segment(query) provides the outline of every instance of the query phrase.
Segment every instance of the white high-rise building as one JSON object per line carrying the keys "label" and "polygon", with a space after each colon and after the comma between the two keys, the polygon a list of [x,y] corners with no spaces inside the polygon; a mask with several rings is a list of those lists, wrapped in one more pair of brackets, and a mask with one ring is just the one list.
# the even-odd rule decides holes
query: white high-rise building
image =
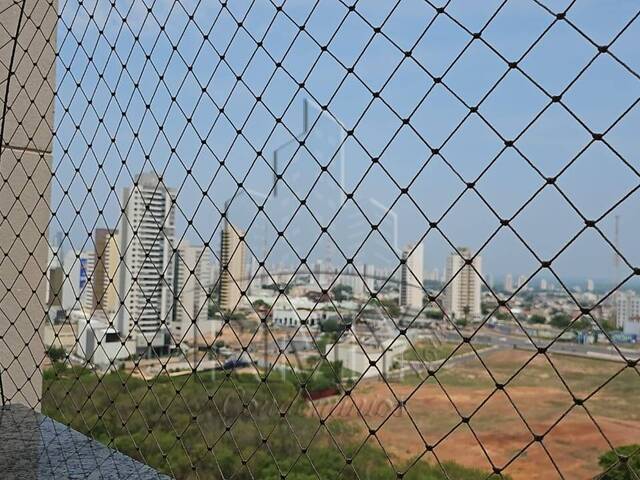
{"label": "white high-rise building", "polygon": [[514,291],[514,287],[513,278],[512,274],[507,274],[505,278],[504,286],[504,290],[507,292],[512,292]]}
{"label": "white high-rise building", "polygon": [[245,260],[245,245],[243,237],[244,232],[234,227],[228,222],[225,221],[221,235],[220,270],[219,292],[218,299],[220,309],[225,312],[230,312],[237,308],[242,298],[242,291],[245,287],[246,283]]}
{"label": "white high-rise building", "polygon": [[94,304],[93,281],[95,262],[95,252],[90,250],[81,252],[71,251],[67,252],[62,265],[63,275],[62,300],[62,308],[66,311],[81,309],[88,315],[93,311]]}
{"label": "white high-rise building", "polygon": [[548,286],[548,283],[546,279],[542,278],[540,281],[540,290],[544,290],[543,291],[547,290]]}
{"label": "white high-rise building", "polygon": [[347,265],[338,277],[334,286],[341,285],[350,288],[352,296],[361,297],[364,289],[364,285],[358,274],[357,270],[351,265]]}
{"label": "white high-rise building", "polygon": [[350,280],[352,288],[352,293],[355,298],[363,298],[365,295],[366,287],[365,285],[366,279],[363,275],[362,266],[356,270],[355,268],[351,268],[350,271],[353,274],[350,276]]}
{"label": "white high-rise building", "polygon": [[175,235],[175,190],[167,187],[162,179],[154,173],[145,173],[137,176],[133,186],[124,189],[122,197],[123,213],[119,230],[120,234],[119,245],[121,260],[118,277],[117,296],[125,303],[118,311],[117,329],[125,337],[129,336],[136,339],[138,348],[146,348],[150,344],[155,348],[168,347],[168,330],[172,317],[174,298],[173,288]]}
{"label": "white high-rise building", "polygon": [[313,285],[322,289],[326,289],[336,283],[337,275],[337,271],[328,259],[317,259],[313,268],[313,272],[315,279],[311,281]]}
{"label": "white high-rise building", "polygon": [[523,275],[519,275],[517,282],[517,289],[525,288],[523,287],[525,286],[527,281],[527,277]]}
{"label": "white high-rise building", "polygon": [[586,288],[588,292],[593,292],[594,290],[594,282],[592,279],[588,279],[586,283]]}
{"label": "white high-rise building", "polygon": [[615,294],[616,316],[616,325],[618,328],[622,328],[625,333],[640,334],[640,297],[634,291],[626,291],[624,292],[618,292]]}
{"label": "white high-rise building", "polygon": [[363,264],[360,270],[362,276],[364,280],[363,288],[363,295],[368,296],[371,292],[375,291],[376,283],[376,269],[374,265],[370,264]]}
{"label": "white high-rise building", "polygon": [[423,269],[424,255],[423,244],[421,243],[415,246],[409,245],[403,250],[402,255],[403,262],[400,271],[400,306],[415,310],[421,309],[423,305],[423,297],[424,293],[423,284]]}
{"label": "white high-rise building", "polygon": [[456,251],[449,255],[446,266],[446,276],[448,284],[446,289],[445,300],[445,310],[449,316],[455,319],[476,320],[481,319],[481,288],[482,260],[480,256],[473,258],[471,266],[466,264],[466,260],[472,257],[470,250],[464,247],[459,249],[460,256]]}
{"label": "white high-rise building", "polygon": [[210,293],[211,263],[210,250],[202,245],[194,246],[183,240],[178,247],[178,253],[175,257],[174,284],[174,291],[177,298],[174,308],[171,329],[172,334],[176,342],[181,342],[186,334],[195,323],[202,325],[208,318],[208,301]]}

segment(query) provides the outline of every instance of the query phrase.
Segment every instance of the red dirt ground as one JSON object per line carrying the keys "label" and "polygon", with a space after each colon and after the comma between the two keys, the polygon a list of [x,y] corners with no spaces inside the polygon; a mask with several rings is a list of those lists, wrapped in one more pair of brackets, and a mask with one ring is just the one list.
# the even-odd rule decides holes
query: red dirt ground
{"label": "red dirt ground", "polygon": [[[484,385],[474,386],[469,384],[445,386],[449,399],[436,383],[425,383],[413,393],[415,385],[395,383],[388,387],[384,382],[369,381],[355,388],[351,398],[363,409],[365,419],[370,426],[379,427],[377,438],[385,450],[394,458],[407,461],[423,453],[425,441],[431,444],[437,443],[434,453],[440,461],[452,461],[470,467],[482,468],[490,472],[493,468],[487,457],[515,480],[528,479],[537,480],[561,478],[559,470],[565,478],[591,478],[599,472],[598,457],[610,448],[608,441],[615,446],[640,442],[640,422],[636,414],[628,415],[634,411],[640,415],[640,407],[636,407],[638,396],[623,389],[597,399],[600,403],[586,404],[588,411],[581,407],[575,407],[567,414],[563,415],[573,402],[561,385],[547,386],[541,379],[540,386],[508,386],[505,392],[497,391],[486,401],[487,396],[494,390]],[[357,431],[366,432],[363,420],[353,408],[341,411],[341,417],[357,427]],[[500,351],[495,358],[502,367],[509,361],[520,362],[527,357],[521,352],[505,353]],[[384,420],[385,405],[387,413],[397,403],[396,398],[405,399],[410,396],[405,410]],[[517,407],[533,432],[540,434],[551,428],[541,443],[532,442],[533,436],[510,402],[509,398]],[[458,425],[460,415],[453,406],[452,402],[463,415],[468,415],[480,406],[468,425]],[[593,373],[619,367],[609,363],[602,366],[594,363]],[[476,367],[460,366],[466,376]],[[422,457],[428,461],[436,461],[431,453]],[[602,405],[616,405],[609,413]],[[541,369],[538,374],[542,380],[548,376]],[[383,404],[383,408],[367,408],[374,404]],[[529,381],[536,385],[536,377],[532,375]],[[574,363],[575,368],[585,368]]]}

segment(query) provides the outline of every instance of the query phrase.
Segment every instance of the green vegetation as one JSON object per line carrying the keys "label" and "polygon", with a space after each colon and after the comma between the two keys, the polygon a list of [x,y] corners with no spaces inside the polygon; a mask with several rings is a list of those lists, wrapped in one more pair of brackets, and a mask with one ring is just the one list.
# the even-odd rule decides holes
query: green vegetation
{"label": "green vegetation", "polygon": [[553,315],[551,319],[550,320],[550,324],[555,327],[560,329],[564,329],[565,328],[570,324],[571,320],[571,319],[568,315],[560,313],[556,313],[558,314]]}
{"label": "green vegetation", "polygon": [[599,462],[600,466],[606,473],[598,477],[601,480],[636,480],[640,475],[640,445],[635,444],[618,447],[617,452],[612,450],[607,452],[600,457]]}
{"label": "green vegetation", "polygon": [[337,284],[332,290],[333,298],[337,301],[344,301],[349,300],[353,298],[353,291],[351,286],[347,285]]}
{"label": "green vegetation", "polygon": [[437,319],[443,319],[444,315],[442,311],[438,309],[426,309],[424,313],[426,317],[426,318]]}
{"label": "green vegetation", "polygon": [[341,384],[342,376],[342,362],[338,361],[334,362],[329,362],[325,358],[315,370],[312,369],[320,359],[319,357],[314,357],[308,360],[311,368],[304,372],[298,373],[299,379],[306,383],[306,390],[311,393],[331,388],[336,388]]}
{"label": "green vegetation", "polygon": [[263,308],[268,309],[272,308],[271,307],[271,305],[270,305],[263,300],[261,299],[255,299],[252,304],[255,309]]}
{"label": "green vegetation", "polygon": [[528,318],[528,322],[534,324],[544,324],[546,323],[546,319],[543,315],[537,314],[533,314]]}
{"label": "green vegetation", "polygon": [[387,314],[394,318],[398,318],[400,315],[400,309],[399,304],[397,299],[376,299],[382,310],[386,310]]}
{"label": "green vegetation", "polygon": [[413,361],[415,360],[428,362],[443,359],[449,356],[456,346],[454,343],[439,343],[428,340],[416,343],[413,348],[409,347],[405,350],[404,357],[405,361]]}
{"label": "green vegetation", "polygon": [[335,341],[342,334],[345,329],[346,325],[351,323],[351,319],[347,317],[348,318],[341,319],[336,317],[332,317],[322,321],[320,327],[321,331],[326,334],[330,334],[330,340]]}
{"label": "green vegetation", "polygon": [[[222,478],[278,480],[285,471],[289,480],[366,478],[372,480],[396,478],[394,469],[380,449],[370,441],[362,448],[352,428],[336,420],[329,420],[325,427],[318,430],[319,422],[290,377],[274,373],[264,382],[252,375],[212,372],[176,377],[159,377],[150,382],[131,377],[121,370],[99,377],[91,371],[57,365],[45,373],[43,407],[44,413],[161,471],[180,479],[203,478]],[[410,480],[437,480],[448,478],[471,480],[487,478],[487,473],[444,462],[446,474],[439,467],[420,461],[415,464],[394,461],[395,469],[410,468],[403,478]],[[319,366],[320,376],[327,377],[328,364]],[[332,437],[337,438],[344,453],[337,449]],[[348,464],[344,456],[353,458]],[[286,410],[286,417],[279,415]]]}
{"label": "green vegetation", "polygon": [[590,319],[586,318],[582,318],[578,320],[577,320],[571,324],[570,329],[573,330],[588,330],[592,328],[597,328],[597,327]]}
{"label": "green vegetation", "polygon": [[[469,347],[464,345],[460,348],[458,343],[446,342],[441,342],[430,340],[426,340],[415,343],[413,346],[415,348],[408,347],[404,353],[404,361],[422,361],[427,362],[441,360],[446,358],[454,352],[453,356],[464,354],[472,351]],[[487,347],[487,345],[474,343],[473,345],[477,352]]]}
{"label": "green vegetation", "polygon": [[54,363],[63,361],[66,357],[66,353],[64,349],[65,348],[51,346],[47,351],[47,355],[52,362]]}
{"label": "green vegetation", "polygon": [[333,335],[329,333],[322,333],[322,335],[317,339],[316,340],[318,351],[318,352],[322,354],[326,353],[328,344],[333,343]]}
{"label": "green vegetation", "polygon": [[569,315],[562,313],[557,313],[551,318],[550,323],[553,326],[559,329],[564,329],[568,327],[571,330],[587,330],[592,328],[597,328],[595,324],[591,320],[587,318],[581,318],[574,321]]}

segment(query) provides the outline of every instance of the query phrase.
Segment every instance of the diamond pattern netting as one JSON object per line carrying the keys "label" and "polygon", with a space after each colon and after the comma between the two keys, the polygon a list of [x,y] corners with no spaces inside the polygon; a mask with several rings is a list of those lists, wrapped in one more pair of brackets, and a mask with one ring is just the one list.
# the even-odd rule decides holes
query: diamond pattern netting
{"label": "diamond pattern netting", "polygon": [[[1,128],[2,259],[1,324],[3,402],[22,401],[170,475],[180,478],[549,478],[639,478],[638,414],[632,403],[640,385],[637,349],[620,344],[615,328],[617,302],[640,274],[633,248],[620,241],[618,222],[633,213],[640,187],[636,139],[640,96],[637,5],[538,1],[467,2],[463,1],[329,2],[169,2],[80,0],[49,3],[17,0],[0,6],[3,113]],[[449,300],[462,277],[477,280],[480,312],[473,318],[456,316]],[[428,257],[452,253],[446,275],[423,279],[422,244]],[[515,288],[498,288],[487,271],[487,259],[499,270],[525,272]],[[576,271],[612,278],[587,295],[573,287]],[[574,337],[596,336],[603,345],[584,347]],[[557,285],[553,293],[532,288],[542,280]],[[406,307],[413,288],[419,290],[418,306]],[[399,250],[399,237],[412,244]]]}

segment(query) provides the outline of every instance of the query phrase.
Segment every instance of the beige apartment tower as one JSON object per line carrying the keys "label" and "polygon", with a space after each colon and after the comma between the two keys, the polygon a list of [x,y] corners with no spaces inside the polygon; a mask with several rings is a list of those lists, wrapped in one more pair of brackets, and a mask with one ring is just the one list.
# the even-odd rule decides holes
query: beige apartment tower
{"label": "beige apartment tower", "polygon": [[119,254],[117,244],[117,239],[118,231],[103,228],[96,229],[94,237],[96,252],[93,280],[94,283],[93,288],[95,308],[102,310],[106,313],[113,313],[117,311],[118,303],[116,291],[115,287]]}
{"label": "beige apartment tower", "polygon": [[402,256],[403,261],[400,271],[400,291],[399,302],[400,306],[413,310],[420,310],[423,305],[423,297],[424,291],[422,283],[423,281],[423,268],[424,256],[423,243],[416,245],[409,244],[403,251]]}
{"label": "beige apartment tower", "polygon": [[472,254],[468,248],[463,247],[459,249],[460,254],[453,252],[448,256],[446,267],[446,282],[448,282],[445,297],[445,311],[452,319],[472,321],[481,319],[481,288],[482,260],[480,256],[473,258],[471,266],[466,264],[466,260],[471,258]]}
{"label": "beige apartment tower", "polygon": [[219,307],[223,312],[230,312],[237,308],[242,298],[242,290],[244,290],[246,282],[245,273],[245,253],[244,232],[234,227],[230,223],[225,221],[221,235],[220,268],[219,293],[218,297]]}

